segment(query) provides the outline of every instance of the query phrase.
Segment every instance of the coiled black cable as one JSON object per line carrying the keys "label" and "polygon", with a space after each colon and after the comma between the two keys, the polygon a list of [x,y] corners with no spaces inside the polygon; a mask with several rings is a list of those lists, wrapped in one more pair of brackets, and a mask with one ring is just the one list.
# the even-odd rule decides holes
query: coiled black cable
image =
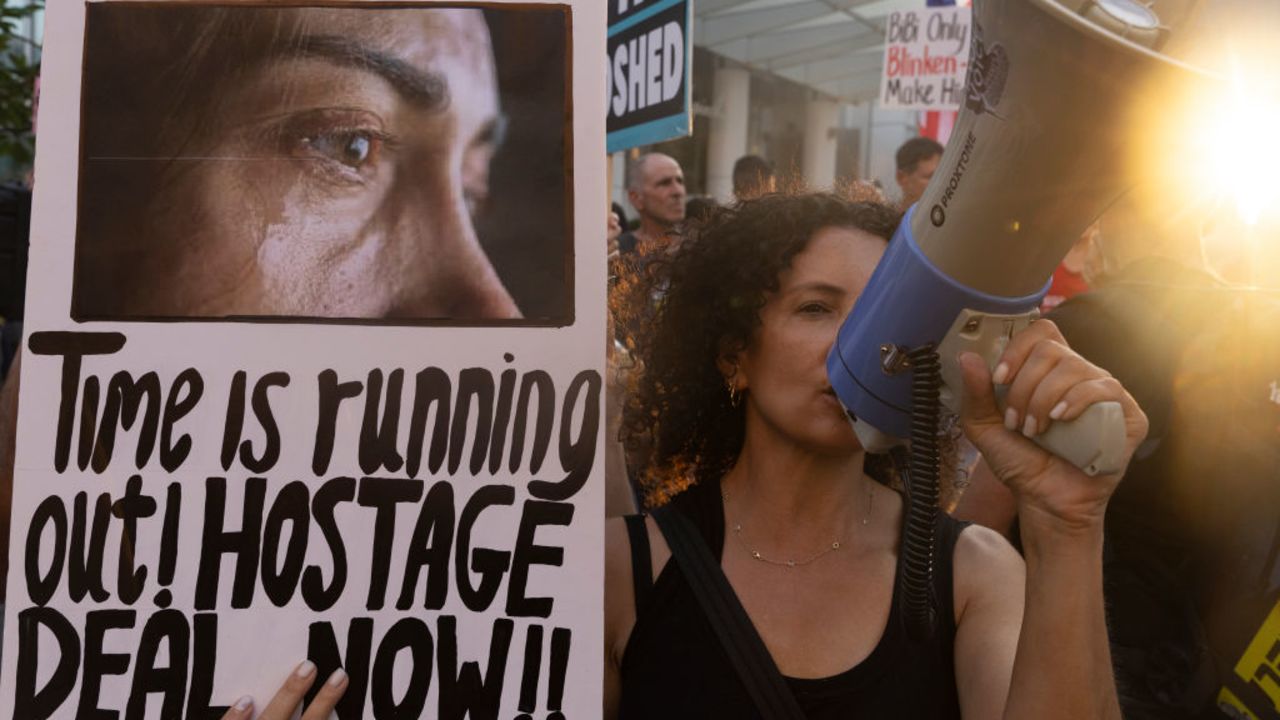
{"label": "coiled black cable", "polygon": [[925,641],[933,636],[937,623],[937,605],[933,587],[936,524],[939,510],[939,477],[941,468],[938,438],[941,418],[939,393],[942,383],[940,360],[933,344],[929,344],[908,353],[912,374],[912,410],[909,458],[905,464],[900,455],[894,459],[908,494],[908,502],[904,548],[904,603],[909,634],[915,641]]}

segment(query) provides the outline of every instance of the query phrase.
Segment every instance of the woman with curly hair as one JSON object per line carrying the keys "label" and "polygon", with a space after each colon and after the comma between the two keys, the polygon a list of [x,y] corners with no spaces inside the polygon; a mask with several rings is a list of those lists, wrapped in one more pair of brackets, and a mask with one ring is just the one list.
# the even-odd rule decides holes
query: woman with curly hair
{"label": "woman with curly hair", "polygon": [[[890,465],[862,449],[826,378],[825,359],[840,326],[882,255],[899,217],[881,204],[848,202],[832,195],[769,196],[718,211],[689,233],[675,254],[649,265],[648,283],[662,293],[633,342],[637,377],[626,419],[625,440],[646,459],[641,478],[651,506],[665,504],[690,522],[715,559],[791,695],[807,718],[1119,718],[1108,652],[1101,589],[1101,519],[1118,476],[1090,478],[1026,440],[1057,419],[1072,419],[1095,401],[1118,400],[1125,409],[1129,453],[1145,433],[1145,418],[1121,386],[1068,350],[1051,323],[1039,321],[1011,341],[993,380],[1008,385],[1008,416],[999,415],[992,396],[992,376],[977,356],[961,357],[967,395],[964,431],[1023,506],[1026,564],[996,533],[941,517],[938,526],[933,590],[937,630],[925,639],[909,636],[899,606],[904,500],[888,483]],[[663,534],[651,516],[609,521],[606,556],[605,711],[608,718],[760,717],[749,683],[744,683],[694,593],[683,564],[674,563]]]}

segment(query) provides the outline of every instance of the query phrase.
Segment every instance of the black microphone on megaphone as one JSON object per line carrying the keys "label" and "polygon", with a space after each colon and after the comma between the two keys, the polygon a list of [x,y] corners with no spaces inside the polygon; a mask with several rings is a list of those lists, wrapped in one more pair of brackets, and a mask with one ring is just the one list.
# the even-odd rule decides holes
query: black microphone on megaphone
{"label": "black microphone on megaphone", "polygon": [[[1129,151],[1139,115],[1150,111],[1171,88],[1198,83],[1204,75],[1157,52],[1175,28],[1152,7],[1132,0],[975,0],[964,104],[941,162],[920,201],[907,212],[879,266],[842,327],[827,362],[829,381],[854,421],[858,437],[869,451],[884,452],[911,438],[911,463],[900,467],[909,478],[908,538],[922,538],[906,547],[909,604],[920,625],[931,625],[927,580],[937,499],[936,421],[939,401],[958,414],[961,382],[956,356],[964,350],[980,354],[993,368],[1010,337],[1034,320],[1054,270],[1083,230],[1133,184]],[[1121,470],[1125,422],[1118,402],[1097,403],[1072,422],[1056,422],[1034,441],[1093,475]],[[1192,3],[1164,1],[1162,9],[1184,20]]]}

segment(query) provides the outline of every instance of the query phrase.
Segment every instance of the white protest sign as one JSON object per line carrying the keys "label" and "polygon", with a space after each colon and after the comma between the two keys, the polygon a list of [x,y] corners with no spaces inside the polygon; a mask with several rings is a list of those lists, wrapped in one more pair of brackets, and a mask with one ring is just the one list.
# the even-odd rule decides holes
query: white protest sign
{"label": "white protest sign", "polygon": [[885,109],[957,110],[963,101],[964,80],[967,71],[971,33],[971,10],[967,7],[947,7],[891,12],[887,18],[884,63],[879,101]]}
{"label": "white protest sign", "polygon": [[337,717],[597,717],[601,707],[602,515],[601,426],[605,286],[603,117],[604,90],[596,60],[605,53],[605,8],[596,0],[305,4],[210,4],[137,1],[48,3],[38,155],[0,683],[0,716],[27,718],[215,718],[246,693],[263,705],[300,661],[314,660],[320,682],[341,666],[351,679]]}

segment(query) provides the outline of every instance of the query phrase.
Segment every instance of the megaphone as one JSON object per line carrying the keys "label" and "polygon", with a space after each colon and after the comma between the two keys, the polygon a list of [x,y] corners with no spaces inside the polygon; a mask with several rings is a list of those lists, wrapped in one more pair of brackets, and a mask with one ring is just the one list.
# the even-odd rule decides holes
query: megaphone
{"label": "megaphone", "polygon": [[[911,435],[913,402],[912,352],[925,347],[936,348],[942,383],[941,402],[958,413],[960,377],[955,357],[961,351],[977,352],[993,367],[1011,336],[1033,321],[1054,270],[1083,230],[1133,184],[1130,151],[1145,114],[1167,102],[1171,89],[1202,84],[1208,76],[1159,52],[1195,8],[1190,1],[1149,6],[1132,0],[976,0],[964,104],[938,168],[919,202],[908,210],[883,259],[841,330],[826,363],[832,387],[854,419],[858,436],[868,451],[885,451]],[[1091,474],[1116,472],[1123,466],[1124,418],[1117,402],[1097,403],[1073,422],[1055,424],[1035,441]]]}

